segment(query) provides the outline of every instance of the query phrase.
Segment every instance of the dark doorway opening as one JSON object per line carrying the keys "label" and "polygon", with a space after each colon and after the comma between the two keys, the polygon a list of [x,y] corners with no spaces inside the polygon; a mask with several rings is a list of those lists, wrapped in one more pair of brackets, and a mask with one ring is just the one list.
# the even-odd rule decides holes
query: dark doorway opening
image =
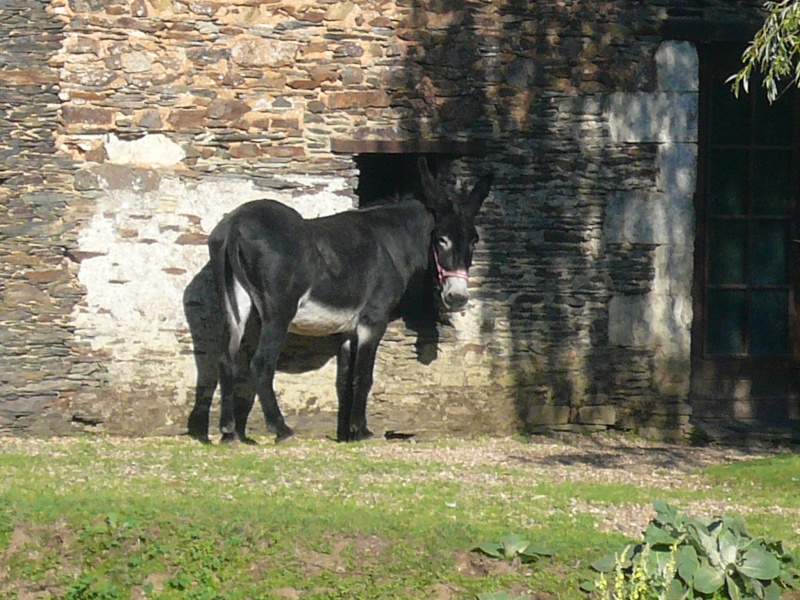
{"label": "dark doorway opening", "polygon": [[444,159],[436,155],[412,153],[364,153],[356,156],[355,161],[359,171],[359,179],[356,191],[359,201],[359,207],[363,208],[392,201],[406,195],[421,197],[422,192],[419,171],[417,165],[418,157],[425,156],[430,170],[436,176]]}

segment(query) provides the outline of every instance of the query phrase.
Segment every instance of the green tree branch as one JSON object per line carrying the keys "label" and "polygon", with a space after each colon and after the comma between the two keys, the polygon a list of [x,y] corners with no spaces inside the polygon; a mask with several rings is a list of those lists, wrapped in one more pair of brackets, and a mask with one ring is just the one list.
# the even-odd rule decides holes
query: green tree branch
{"label": "green tree branch", "polygon": [[800,0],[781,0],[776,2],[772,1],[764,3],[768,14],[764,23],[742,55],[743,68],[728,79],[732,86],[734,94],[738,97],[740,91],[749,92],[749,85],[755,71],[763,76],[762,85],[770,102],[778,98],[782,92],[792,85],[800,85],[800,4]]}

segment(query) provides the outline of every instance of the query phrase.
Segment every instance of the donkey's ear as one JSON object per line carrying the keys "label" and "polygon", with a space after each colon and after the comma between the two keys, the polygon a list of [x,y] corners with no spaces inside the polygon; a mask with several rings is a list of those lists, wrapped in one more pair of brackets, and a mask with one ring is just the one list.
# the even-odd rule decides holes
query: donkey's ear
{"label": "donkey's ear", "polygon": [[473,218],[477,215],[485,199],[488,195],[493,181],[493,175],[490,173],[480,178],[471,191],[467,199],[467,207]]}
{"label": "donkey's ear", "polygon": [[417,163],[423,193],[425,201],[429,208],[435,212],[440,211],[446,207],[448,200],[446,195],[442,190],[428,168],[427,160],[424,156],[420,156]]}

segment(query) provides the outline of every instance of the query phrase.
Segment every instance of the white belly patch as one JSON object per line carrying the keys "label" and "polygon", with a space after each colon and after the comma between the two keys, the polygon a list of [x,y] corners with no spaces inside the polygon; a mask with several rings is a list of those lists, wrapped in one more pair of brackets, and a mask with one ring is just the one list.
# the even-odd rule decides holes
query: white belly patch
{"label": "white belly patch", "polygon": [[299,301],[296,315],[289,328],[290,333],[307,336],[325,336],[334,334],[354,331],[358,320],[359,309],[339,309],[316,302],[309,297],[308,292]]}

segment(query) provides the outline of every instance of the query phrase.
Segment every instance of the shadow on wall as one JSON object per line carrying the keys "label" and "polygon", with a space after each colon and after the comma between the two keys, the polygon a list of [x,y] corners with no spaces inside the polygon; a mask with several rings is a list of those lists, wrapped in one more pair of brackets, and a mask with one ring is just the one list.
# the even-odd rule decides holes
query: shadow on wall
{"label": "shadow on wall", "polygon": [[[495,335],[510,335],[515,410],[521,431],[535,431],[539,425],[570,429],[591,426],[629,426],[657,415],[657,427],[678,428],[678,417],[669,401],[665,403],[653,389],[652,350],[614,345],[609,341],[609,304],[614,293],[646,294],[653,290],[654,245],[610,245],[603,237],[606,204],[616,194],[655,192],[657,144],[610,144],[603,105],[614,92],[650,92],[655,90],[654,42],[637,41],[636,29],[656,14],[648,8],[627,11],[620,5],[535,3],[519,0],[497,3],[445,0],[415,0],[402,37],[415,41],[396,89],[392,91],[393,103],[407,108],[402,127],[411,137],[469,140],[485,144],[484,158],[463,157],[461,176],[472,177],[491,163],[496,173],[493,194],[498,201],[485,208],[478,220],[484,226],[483,287],[474,291],[477,297],[506,311],[509,332],[485,331],[487,346]],[[633,272],[638,276],[635,289],[626,291],[626,275]]]}
{"label": "shadow on wall", "polygon": [[[603,146],[589,147],[587,132],[565,127],[562,116],[587,110],[578,99],[582,79],[574,70],[581,61],[582,43],[569,29],[584,20],[579,8],[550,3],[545,7],[514,0],[503,7],[501,47],[516,57],[505,66],[498,82],[498,110],[502,131],[516,139],[516,160],[508,201],[515,220],[526,222],[528,229],[523,235],[524,247],[523,277],[511,281],[511,302],[508,308],[513,347],[516,385],[515,405],[524,430],[533,432],[540,426],[569,427],[582,423],[581,410],[587,405],[606,401],[605,382],[596,367],[605,361],[595,359],[595,349],[608,347],[607,305],[609,292],[602,269],[603,190],[598,190],[597,164],[602,162]],[[507,278],[508,271],[502,260],[493,260],[490,266],[499,282]],[[494,252],[501,257],[516,250],[499,242]],[[523,24],[529,20],[541,24],[535,31],[525,31]]]}

